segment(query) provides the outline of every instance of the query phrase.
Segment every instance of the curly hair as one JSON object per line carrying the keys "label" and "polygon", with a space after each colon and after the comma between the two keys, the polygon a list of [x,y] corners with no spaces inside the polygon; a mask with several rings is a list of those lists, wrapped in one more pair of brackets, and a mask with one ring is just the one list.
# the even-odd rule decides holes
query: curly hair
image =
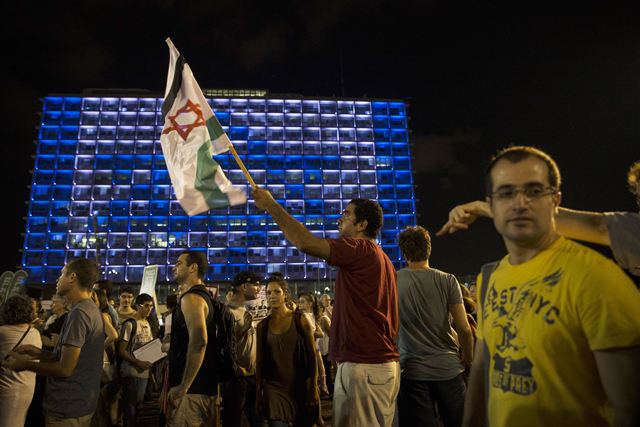
{"label": "curly hair", "polygon": [[561,177],[559,169],[556,163],[549,155],[538,149],[526,146],[511,146],[498,152],[490,161],[485,172],[485,186],[486,194],[489,195],[493,192],[493,183],[491,175],[492,170],[499,160],[504,159],[514,164],[525,160],[530,157],[535,157],[546,163],[548,167],[548,181],[558,192],[560,189],[561,181]]}
{"label": "curly hair", "polygon": [[354,212],[355,214],[354,225],[361,221],[367,221],[367,228],[364,230],[365,236],[371,239],[375,239],[383,225],[383,211],[379,204],[369,199],[357,198],[351,200],[349,204],[354,204]]}
{"label": "curly hair", "polygon": [[636,188],[640,180],[640,160],[631,167],[628,173],[627,178],[628,183],[630,191],[634,194],[638,195]]}
{"label": "curly hair", "polygon": [[418,262],[428,260],[431,252],[431,241],[430,236],[427,230],[420,226],[415,227],[408,227],[400,233],[398,238],[399,246],[406,260],[410,262]]}
{"label": "curly hair", "polygon": [[18,295],[8,298],[0,307],[0,325],[8,325],[27,324],[32,322],[36,318],[36,314],[32,298],[22,295]]}

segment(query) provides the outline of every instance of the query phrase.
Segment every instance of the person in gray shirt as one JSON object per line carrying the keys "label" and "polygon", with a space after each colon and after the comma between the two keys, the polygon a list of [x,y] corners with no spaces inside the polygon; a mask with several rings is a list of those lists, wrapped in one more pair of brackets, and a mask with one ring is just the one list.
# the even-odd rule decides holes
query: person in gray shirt
{"label": "person in gray shirt", "polygon": [[29,370],[48,377],[43,406],[47,426],[89,426],[98,401],[102,368],[105,336],[103,318],[97,306],[90,297],[91,287],[98,278],[99,268],[93,261],[83,258],[71,260],[62,270],[61,275],[57,282],[57,294],[68,298],[74,306],[69,312],[58,341],[52,353],[30,345],[22,345],[7,354],[11,357],[2,363],[3,367],[17,371]]}
{"label": "person in gray shirt", "polygon": [[[400,325],[397,338],[402,374],[398,399],[398,415],[400,426],[436,426],[434,403],[438,405],[439,413],[445,427],[461,426],[466,388],[463,373],[471,364],[473,356],[473,335],[466,316],[459,284],[454,276],[429,267],[431,245],[429,233],[423,227],[409,227],[399,234],[399,245],[408,267],[398,271],[398,306]],[[462,355],[461,360],[449,317],[450,313],[456,324]]]}

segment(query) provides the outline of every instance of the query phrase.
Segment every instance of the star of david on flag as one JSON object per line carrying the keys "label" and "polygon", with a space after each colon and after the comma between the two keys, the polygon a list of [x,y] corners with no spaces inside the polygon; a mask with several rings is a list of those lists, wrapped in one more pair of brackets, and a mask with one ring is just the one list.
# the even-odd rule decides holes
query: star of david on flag
{"label": "star of david on flag", "polygon": [[170,49],[170,60],[165,99],[162,109],[164,127],[161,136],[161,144],[167,167],[176,196],[182,207],[189,216],[200,214],[214,208],[237,205],[246,202],[246,196],[243,190],[232,186],[219,165],[213,160],[212,156],[228,151],[231,147],[231,143],[210,107],[184,58],[177,50],[170,39],[166,39]]}

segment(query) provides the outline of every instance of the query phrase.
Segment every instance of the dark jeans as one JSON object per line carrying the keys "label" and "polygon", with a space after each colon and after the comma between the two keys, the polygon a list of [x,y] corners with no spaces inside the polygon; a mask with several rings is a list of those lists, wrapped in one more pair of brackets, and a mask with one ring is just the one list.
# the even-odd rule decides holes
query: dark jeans
{"label": "dark jeans", "polygon": [[142,403],[146,389],[148,378],[129,377],[121,377],[122,393],[123,417],[123,427],[135,427],[139,408]]}
{"label": "dark jeans", "polygon": [[328,359],[328,354],[324,354],[326,355],[322,355],[321,354],[324,367],[325,368],[326,382],[327,387],[330,393],[333,394],[334,390],[334,386],[331,374],[331,363]]}
{"label": "dark jeans", "polygon": [[256,389],[255,376],[242,376],[235,379],[220,384],[220,388],[223,401],[222,421],[223,427],[240,427],[242,418],[241,416],[243,409],[246,417],[251,427],[261,427],[263,423],[262,419],[257,414],[255,409],[256,395]]}
{"label": "dark jeans", "polygon": [[415,426],[436,427],[435,403],[437,403],[439,415],[445,427],[459,427],[462,423],[466,388],[462,373],[450,380],[442,381],[420,381],[401,378],[398,406],[399,426]]}

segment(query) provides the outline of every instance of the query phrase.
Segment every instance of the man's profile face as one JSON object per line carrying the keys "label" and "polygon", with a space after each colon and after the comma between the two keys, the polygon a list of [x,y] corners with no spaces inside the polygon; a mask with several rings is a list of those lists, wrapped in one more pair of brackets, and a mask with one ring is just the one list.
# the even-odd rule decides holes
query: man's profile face
{"label": "man's profile face", "polygon": [[[556,208],[559,204],[561,196],[557,193],[527,200],[523,193],[519,192],[512,200],[504,200],[495,196],[487,198],[487,202],[490,206],[496,228],[508,244],[512,244],[518,247],[526,247],[555,232],[553,220]],[[494,166],[491,172],[493,186],[492,192],[507,188],[521,190],[527,186],[540,185],[545,189],[551,186],[548,179],[549,170],[547,164],[537,157],[532,156],[515,164],[505,159],[499,160]]]}
{"label": "man's profile face", "polygon": [[61,296],[65,296],[71,288],[71,284],[69,282],[69,278],[67,274],[67,266],[62,268],[60,277],[56,280],[56,293]]}
{"label": "man's profile face", "polygon": [[340,238],[357,237],[359,233],[356,223],[355,206],[351,202],[343,212],[341,218],[338,219],[338,227],[339,233],[338,235]]}
{"label": "man's profile face", "polygon": [[188,268],[187,263],[187,254],[181,254],[173,268],[174,277],[174,281],[180,284],[186,283],[189,276]]}
{"label": "man's profile face", "polygon": [[132,294],[128,292],[124,292],[119,295],[120,302],[120,307],[123,308],[128,308],[131,306],[133,299],[133,294]]}
{"label": "man's profile face", "polygon": [[255,300],[257,297],[259,290],[259,283],[254,283],[248,282],[244,284],[245,289],[243,293],[246,300]]}

